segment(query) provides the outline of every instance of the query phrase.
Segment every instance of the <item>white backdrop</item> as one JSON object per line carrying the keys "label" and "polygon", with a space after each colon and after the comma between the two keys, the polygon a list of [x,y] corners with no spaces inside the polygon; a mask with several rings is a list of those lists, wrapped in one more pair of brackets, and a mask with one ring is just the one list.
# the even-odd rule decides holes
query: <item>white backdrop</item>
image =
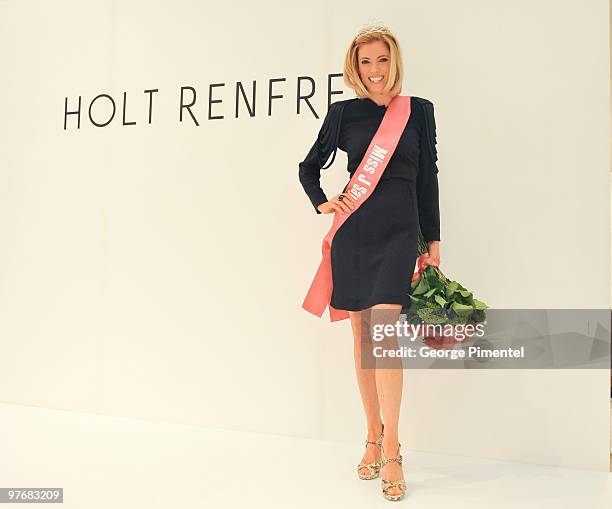
{"label": "white backdrop", "polygon": [[[403,93],[429,98],[436,105],[442,228],[442,268],[495,308],[609,308],[610,235],[608,154],[609,70],[608,2],[601,0],[489,2],[485,0],[388,1],[384,9],[314,0],[302,7],[194,2],[100,1],[0,1],[0,46],[2,50],[0,180],[0,399],[4,402],[359,443],[366,432],[353,367],[350,323],[316,319],[300,307],[320,258],[320,244],[332,217],[316,214],[298,182],[297,169],[314,140],[327,106],[327,75],[341,72],[345,48],[358,28],[372,20],[388,24],[402,44],[406,74]],[[609,370],[475,371],[427,370],[406,372],[400,436],[405,448],[608,470],[609,435]],[[95,127],[86,119],[89,102],[99,94],[110,94],[117,102],[117,115],[108,127]],[[235,82],[242,82],[250,98],[252,80],[257,81],[257,115],[234,117]],[[296,86],[299,75],[315,79],[317,120],[306,107],[296,115]],[[323,185],[330,196],[346,183],[346,156],[340,151],[332,169],[324,172]],[[180,87],[195,88],[197,127],[187,114],[179,121]],[[83,99],[80,130],[73,115],[64,131],[64,99],[72,110]],[[353,97],[340,78],[333,78],[334,100]],[[277,79],[272,93],[284,95],[267,111],[268,80]],[[212,113],[226,118],[208,121],[209,84],[222,84],[212,90]],[[155,89],[152,124],[148,124],[148,89]],[[109,109],[102,101],[92,111],[102,119]],[[121,124],[123,92],[127,97],[126,126]]]}

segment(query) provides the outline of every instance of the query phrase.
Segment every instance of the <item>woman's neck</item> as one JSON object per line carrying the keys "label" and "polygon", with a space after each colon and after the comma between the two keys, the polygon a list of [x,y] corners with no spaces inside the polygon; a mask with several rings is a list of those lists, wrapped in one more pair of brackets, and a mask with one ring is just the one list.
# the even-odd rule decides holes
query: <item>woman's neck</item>
{"label": "woman's neck", "polygon": [[369,98],[379,106],[388,106],[392,98],[392,96],[377,94],[374,95],[370,93]]}

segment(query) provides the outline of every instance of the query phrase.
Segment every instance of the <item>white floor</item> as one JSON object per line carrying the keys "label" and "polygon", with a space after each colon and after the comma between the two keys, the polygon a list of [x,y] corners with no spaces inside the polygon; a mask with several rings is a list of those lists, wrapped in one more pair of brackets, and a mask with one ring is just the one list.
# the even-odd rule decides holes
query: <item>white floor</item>
{"label": "white floor", "polygon": [[0,404],[0,488],[19,487],[61,487],[65,490],[63,507],[71,509],[149,509],[174,507],[191,508],[330,508],[337,507],[368,508],[401,506],[415,508],[497,508],[612,508],[612,474],[418,452],[404,451],[404,470],[409,492],[402,502],[388,502],[380,494],[380,480],[362,481],[356,477],[355,468],[363,451],[363,444],[347,445],[280,436],[229,431],[14,405]]}

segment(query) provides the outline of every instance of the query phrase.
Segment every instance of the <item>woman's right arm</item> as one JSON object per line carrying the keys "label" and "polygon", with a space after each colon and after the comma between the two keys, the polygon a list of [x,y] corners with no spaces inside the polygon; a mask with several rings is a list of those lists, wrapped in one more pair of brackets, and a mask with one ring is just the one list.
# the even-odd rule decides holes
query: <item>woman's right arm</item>
{"label": "woman's right arm", "polygon": [[[328,201],[326,196],[320,185],[320,170],[329,168],[333,162],[335,158],[339,136],[343,104],[337,102],[331,104],[320,128],[317,138],[308,153],[306,157],[299,165],[299,179],[317,214],[321,214],[318,206]],[[330,155],[334,154],[328,164],[325,164]]]}

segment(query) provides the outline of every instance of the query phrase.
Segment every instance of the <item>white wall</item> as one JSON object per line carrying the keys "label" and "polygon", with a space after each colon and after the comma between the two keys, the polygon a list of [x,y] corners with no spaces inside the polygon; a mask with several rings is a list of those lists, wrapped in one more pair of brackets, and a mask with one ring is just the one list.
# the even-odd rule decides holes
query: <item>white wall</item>
{"label": "white wall", "polygon": [[[326,74],[341,72],[344,52],[355,31],[370,20],[388,23],[402,42],[406,71],[404,94],[425,96],[435,103],[439,142],[443,268],[495,308],[610,307],[610,232],[608,164],[609,56],[608,3],[602,0],[488,2],[484,0],[415,2],[398,0],[379,5],[312,1],[302,6],[177,2],[0,2],[0,45],[3,49],[3,79],[1,83],[0,220],[0,401],[352,442],[364,440],[363,414],[354,377],[350,323],[316,319],[300,307],[320,258],[320,242],[331,218],[315,214],[297,179],[297,166],[314,140],[321,123],[307,112],[295,117],[296,76],[309,75],[317,80],[316,106],[321,117],[326,112]],[[407,371],[401,437],[407,448],[607,470],[609,438],[609,370],[475,371]],[[138,125],[95,128],[82,119],[81,129],[62,130],[64,98],[90,100],[101,92],[119,99],[128,92],[128,118]],[[257,80],[257,117],[233,119],[233,84]],[[178,121],[178,94],[182,85],[197,88],[200,126]],[[334,167],[325,174],[324,187],[331,195],[346,182],[345,156],[340,152]],[[208,84],[226,82],[214,95],[225,100],[213,110],[226,116],[223,121],[206,121]],[[285,95],[269,118],[266,111],[267,79],[288,78],[274,90]],[[157,88],[153,125],[147,125],[147,88]]]}

